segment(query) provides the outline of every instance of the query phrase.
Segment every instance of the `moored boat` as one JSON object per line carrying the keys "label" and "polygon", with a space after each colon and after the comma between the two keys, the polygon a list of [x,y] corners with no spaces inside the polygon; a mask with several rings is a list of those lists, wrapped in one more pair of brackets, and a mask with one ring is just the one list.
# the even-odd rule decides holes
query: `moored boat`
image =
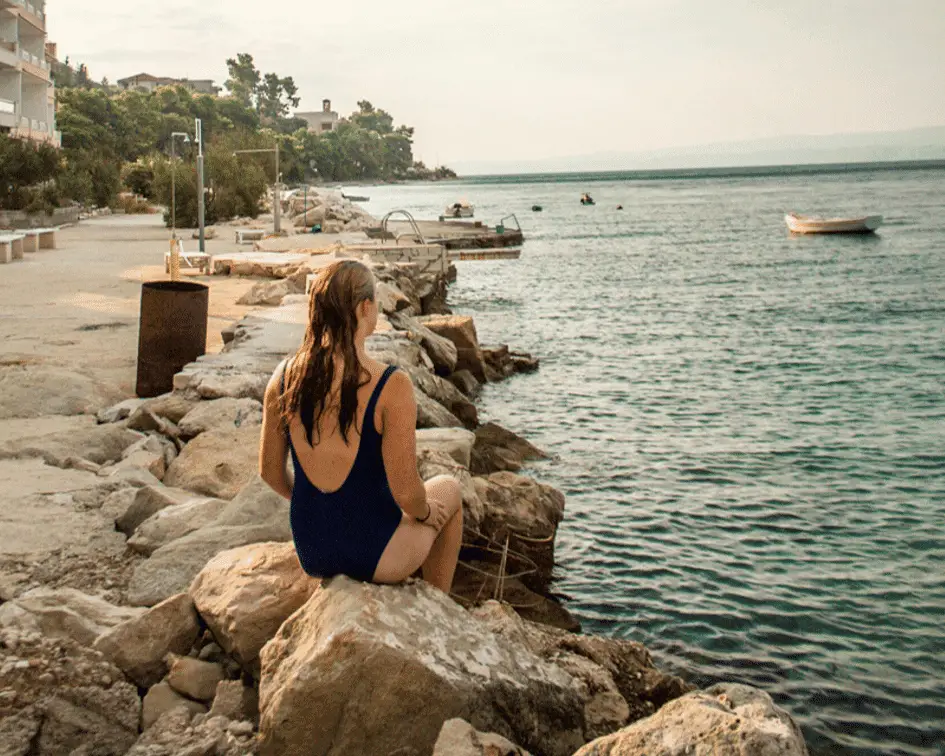
{"label": "moored boat", "polygon": [[445,217],[454,218],[470,218],[474,217],[474,207],[465,200],[454,203],[446,208],[444,214]]}
{"label": "moored boat", "polygon": [[785,216],[786,223],[791,233],[802,234],[822,234],[841,233],[856,234],[873,233],[882,223],[883,215],[874,215],[850,218],[821,218],[790,213]]}

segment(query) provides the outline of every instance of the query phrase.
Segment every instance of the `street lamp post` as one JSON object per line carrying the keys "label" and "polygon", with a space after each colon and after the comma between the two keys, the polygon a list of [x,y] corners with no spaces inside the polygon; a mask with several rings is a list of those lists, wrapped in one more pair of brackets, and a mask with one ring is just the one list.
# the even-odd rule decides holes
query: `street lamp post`
{"label": "street lamp post", "polygon": [[281,232],[281,194],[279,190],[280,184],[280,152],[278,143],[274,148],[259,149],[237,150],[234,154],[275,153],[275,182],[273,192],[273,214],[274,232],[277,234]]}
{"label": "street lamp post", "polygon": [[190,140],[189,135],[183,132],[173,132],[171,135],[171,140],[170,144],[171,150],[172,178],[172,196],[171,200],[172,232],[172,239],[176,239],[176,170],[175,139],[181,137],[186,145]]}

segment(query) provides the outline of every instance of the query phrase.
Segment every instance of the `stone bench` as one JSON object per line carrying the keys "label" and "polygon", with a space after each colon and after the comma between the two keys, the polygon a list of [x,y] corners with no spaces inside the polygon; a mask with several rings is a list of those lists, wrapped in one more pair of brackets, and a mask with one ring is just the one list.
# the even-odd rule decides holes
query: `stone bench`
{"label": "stone bench", "polygon": [[25,252],[35,252],[41,249],[56,249],[56,234],[59,228],[37,228],[35,229],[26,229],[21,232],[27,236],[24,242]]}
{"label": "stone bench", "polygon": [[25,234],[19,233],[9,233],[0,235],[0,264],[10,263],[15,260],[22,260],[24,256],[24,244]]}
{"label": "stone bench", "polygon": [[266,233],[265,229],[253,228],[236,229],[236,241],[239,245],[261,240],[265,237]]}

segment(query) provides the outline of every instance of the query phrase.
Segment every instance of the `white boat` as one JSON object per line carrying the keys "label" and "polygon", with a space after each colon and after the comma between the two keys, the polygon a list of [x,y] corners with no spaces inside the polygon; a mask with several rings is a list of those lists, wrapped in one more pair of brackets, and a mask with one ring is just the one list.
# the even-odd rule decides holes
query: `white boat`
{"label": "white boat", "polygon": [[836,233],[872,233],[882,224],[883,216],[879,215],[874,215],[852,218],[820,218],[790,213],[785,216],[785,220],[790,231],[797,234]]}
{"label": "white boat", "polygon": [[444,217],[451,218],[470,218],[474,217],[474,207],[465,200],[463,200],[446,207],[444,213]]}

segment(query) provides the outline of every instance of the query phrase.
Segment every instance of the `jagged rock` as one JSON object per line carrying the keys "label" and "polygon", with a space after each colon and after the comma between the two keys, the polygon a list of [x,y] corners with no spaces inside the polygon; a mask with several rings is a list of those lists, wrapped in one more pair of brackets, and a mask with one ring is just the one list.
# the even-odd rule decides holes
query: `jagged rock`
{"label": "jagged rock", "polygon": [[458,370],[449,376],[447,379],[468,397],[475,397],[478,393],[480,388],[480,384],[469,370]]}
{"label": "jagged rock", "polygon": [[194,714],[200,714],[208,712],[206,706],[183,696],[173,689],[165,680],[153,686],[144,697],[142,705],[141,727],[142,731],[147,731],[166,714],[182,707],[188,717]]}
{"label": "jagged rock", "polygon": [[438,428],[463,427],[463,423],[445,407],[435,400],[431,398],[414,384],[414,397],[417,404],[417,428]]}
{"label": "jagged rock", "polygon": [[240,662],[247,670],[258,671],[258,653],[288,617],[306,602],[319,585],[319,581],[306,575],[300,566],[293,542],[255,544],[223,552],[209,561],[193,582],[190,591],[199,612],[221,647]]}
{"label": "jagged rock", "polygon": [[169,393],[147,400],[143,406],[155,415],[166,419],[176,424],[193,409],[197,402],[192,399],[188,399],[176,393]]}
{"label": "jagged rock", "polygon": [[530,756],[530,754],[496,733],[483,733],[478,731],[463,719],[456,718],[448,720],[444,723],[433,749],[433,756]]}
{"label": "jagged rock", "polygon": [[113,405],[96,413],[96,419],[98,423],[102,424],[118,422],[127,418],[147,400],[138,398],[131,398]]}
{"label": "jagged rock", "polygon": [[293,293],[291,286],[285,279],[260,281],[238,300],[236,304],[247,306],[278,306],[286,295]]}
{"label": "jagged rock", "polygon": [[292,539],[289,523],[289,503],[270,489],[259,477],[255,476],[227,506],[213,523],[157,549],[149,559],[136,567],[128,587],[128,601],[134,605],[152,606],[170,596],[187,591],[192,581],[210,559],[221,552],[248,544],[275,541],[284,542]]}
{"label": "jagged rock", "polygon": [[76,430],[33,437],[19,438],[0,445],[0,459],[32,458],[42,458],[48,465],[65,468],[74,466],[66,463],[71,458],[78,458],[87,460],[99,465],[109,465],[120,460],[124,450],[142,439],[142,435],[115,424],[93,425]]}
{"label": "jagged rock", "polygon": [[[0,696],[0,752],[27,756],[59,756],[63,754],[106,756],[124,756],[137,737],[140,703],[135,687],[124,681],[121,672],[94,651],[67,639],[48,637],[5,629],[0,631],[0,677],[3,689],[14,694]],[[26,750],[20,750],[25,736],[29,737]]]}
{"label": "jagged rock", "polygon": [[381,311],[389,316],[395,313],[412,307],[411,301],[396,287],[383,281],[378,281],[376,285],[376,298],[378,306]]}
{"label": "jagged rock", "polygon": [[473,318],[469,316],[449,315],[432,315],[421,317],[420,322],[435,333],[453,342],[457,349],[457,369],[468,369],[478,381],[485,382],[486,378],[484,358],[479,343]]}
{"label": "jagged rock", "polygon": [[446,338],[435,333],[415,318],[401,312],[391,316],[391,322],[395,328],[407,332],[410,337],[419,339],[421,345],[426,351],[434,365],[436,374],[444,378],[450,375],[456,370],[458,356],[457,348],[453,342]]}
{"label": "jagged rock", "polygon": [[641,644],[591,636],[577,635],[554,628],[529,622],[519,617],[511,607],[494,601],[472,610],[472,614],[488,624],[494,632],[524,646],[537,656],[552,662],[571,675],[582,697],[586,738],[591,739],[612,732],[630,722],[649,716],[665,703],[690,691],[693,687],[676,677],[662,673],[654,666],[651,656]]}
{"label": "jagged rock", "polygon": [[[124,450],[121,456],[121,461],[109,467],[109,474],[127,468],[140,468],[146,470],[159,480],[163,479],[166,471],[167,451],[164,444],[156,436],[146,436]],[[176,455],[176,449],[174,454],[171,459]]]}
{"label": "jagged rock", "polygon": [[470,468],[471,456],[476,437],[473,433],[467,430],[458,428],[432,428],[417,430],[416,435],[418,452],[428,450],[442,452],[453,458],[456,462],[468,470]]}
{"label": "jagged rock", "polygon": [[247,722],[233,722],[221,716],[215,717],[193,712],[188,708],[175,707],[167,711],[145,731],[127,756],[252,756],[257,753],[251,724]]}
{"label": "jagged rock", "polygon": [[370,356],[386,364],[402,368],[415,367],[433,370],[433,364],[421,346],[408,338],[402,332],[394,331],[376,332],[366,340],[366,350]]}
{"label": "jagged rock", "polygon": [[529,373],[539,370],[539,359],[525,353],[515,352],[510,352],[510,359],[516,373]]}
{"label": "jagged rock", "polygon": [[615,733],[604,736],[584,746],[574,756],[675,756],[682,753],[697,756],[742,756],[746,754],[770,756],[807,756],[808,752],[800,730],[789,714],[775,705],[766,693],[746,685],[720,684],[703,691],[694,692],[670,702],[653,715]]}
{"label": "jagged rock", "polygon": [[96,596],[92,596],[71,588],[53,588],[39,587],[20,595],[16,600],[0,605],[0,627],[11,627],[24,631],[41,633],[47,637],[68,638],[84,646],[91,646],[102,633],[142,614],[140,609],[116,606]]}
{"label": "jagged rock", "polygon": [[485,507],[481,529],[484,535],[499,543],[503,543],[507,534],[512,534],[512,547],[534,561],[538,567],[538,574],[525,580],[527,586],[534,584],[542,586],[549,581],[554,564],[554,540],[558,525],[563,517],[565,505],[564,495],[553,487],[539,483],[533,479],[508,472],[498,472],[485,477],[473,477],[476,490]]}
{"label": "jagged rock", "polygon": [[237,399],[229,397],[206,402],[201,402],[180,421],[179,428],[182,438],[191,439],[207,431],[216,430],[230,430],[246,426],[260,426],[262,421],[262,404],[256,400],[247,398]]}
{"label": "jagged rock", "polygon": [[475,430],[475,443],[472,450],[470,470],[477,475],[486,475],[501,471],[519,471],[523,466],[525,461],[547,459],[548,455],[523,438],[493,422],[488,422]]}
{"label": "jagged rock", "polygon": [[128,548],[137,553],[149,556],[160,547],[214,522],[229,504],[225,500],[202,497],[192,497],[185,502],[167,507],[155,513],[139,526],[127,543]]}
{"label": "jagged rock", "polygon": [[424,369],[406,365],[403,370],[408,373],[414,386],[447,409],[450,413],[456,417],[468,428],[475,428],[478,424],[478,411],[474,404],[457,389],[453,384],[429,371]]}
{"label": "jagged rock", "polygon": [[426,481],[439,475],[450,475],[458,480],[462,494],[464,526],[464,541],[471,542],[477,540],[485,513],[485,506],[479,496],[472,477],[466,468],[459,464],[443,450],[421,449],[417,453],[418,469],[422,479]]}
{"label": "jagged rock", "polygon": [[200,631],[199,619],[190,595],[180,594],[164,601],[133,619],[127,621],[105,632],[96,640],[94,647],[117,666],[139,687],[148,688],[158,683],[168,671],[165,659],[168,653],[187,654],[196,641]]}
{"label": "jagged rock", "polygon": [[260,427],[251,425],[229,430],[216,430],[203,433],[189,443],[171,465],[164,478],[165,485],[183,488],[217,498],[232,499],[246,483],[250,481],[257,472]]}
{"label": "jagged rock", "polygon": [[218,684],[226,678],[222,665],[172,653],[168,655],[167,661],[169,670],[166,681],[175,691],[192,699],[204,702],[211,702],[215,694]]}
{"label": "jagged rock", "polygon": [[291,753],[352,754],[430,753],[444,721],[461,716],[482,731],[493,731],[547,756],[568,756],[584,742],[582,702],[572,676],[532,654],[527,648],[499,636],[436,589],[421,581],[395,587],[366,584],[338,577],[324,583],[322,589],[286,621],[262,653],[260,752],[266,756]]}
{"label": "jagged rock", "polygon": [[155,514],[165,508],[185,503],[195,498],[192,492],[165,486],[159,484],[138,488],[127,509],[116,518],[116,528],[127,536],[131,536],[143,523]]}
{"label": "jagged rock", "polygon": [[259,702],[258,693],[254,687],[245,685],[241,680],[224,680],[218,684],[209,716],[223,716],[234,721],[246,721],[258,723],[259,717]]}
{"label": "jagged rock", "polygon": [[239,398],[252,398],[258,401],[263,400],[269,375],[244,370],[230,371],[220,371],[202,365],[198,362],[176,374],[174,378],[174,390],[193,400],[210,400],[228,397]]}

